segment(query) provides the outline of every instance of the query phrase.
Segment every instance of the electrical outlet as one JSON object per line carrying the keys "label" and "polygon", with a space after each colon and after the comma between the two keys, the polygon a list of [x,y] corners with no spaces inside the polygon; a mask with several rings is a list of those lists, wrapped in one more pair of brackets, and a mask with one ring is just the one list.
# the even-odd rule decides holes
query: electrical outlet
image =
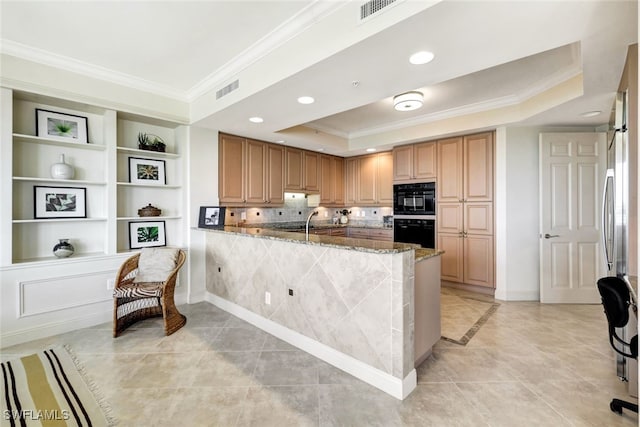
{"label": "electrical outlet", "polygon": [[328,217],[328,211],[324,211],[324,216],[325,218]]}
{"label": "electrical outlet", "polygon": [[271,303],[271,295],[269,291],[265,292],[265,304],[270,305]]}
{"label": "electrical outlet", "polygon": [[107,279],[107,289],[110,290],[114,289],[115,285],[115,279],[113,278],[109,279]]}
{"label": "electrical outlet", "polygon": [[361,216],[364,217],[365,217],[365,213],[367,213],[365,211],[361,211]]}
{"label": "electrical outlet", "polygon": [[241,212],[241,220],[245,220],[247,219],[246,212]]}
{"label": "electrical outlet", "polygon": [[288,289],[288,292],[290,296],[293,296],[293,289]]}

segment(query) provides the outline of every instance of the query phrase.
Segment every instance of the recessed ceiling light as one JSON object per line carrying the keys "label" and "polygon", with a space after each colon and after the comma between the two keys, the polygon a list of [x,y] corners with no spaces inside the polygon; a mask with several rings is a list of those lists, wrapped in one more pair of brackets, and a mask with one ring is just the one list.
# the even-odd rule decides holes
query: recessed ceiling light
{"label": "recessed ceiling light", "polygon": [[367,147],[366,152],[373,152],[377,151],[376,148],[368,148]]}
{"label": "recessed ceiling light", "polygon": [[416,91],[412,91],[406,93],[395,96],[393,100],[394,108],[399,111],[409,111],[414,110],[420,108],[423,104],[423,93]]}
{"label": "recessed ceiling light", "polygon": [[254,123],[262,123],[264,121],[263,118],[259,117],[252,117],[248,120]]}
{"label": "recessed ceiling light", "polygon": [[285,143],[285,140],[278,140],[274,142],[278,143],[283,144]]}
{"label": "recessed ceiling light", "polygon": [[297,101],[302,104],[311,104],[315,101],[313,97],[307,96],[302,96],[298,98]]}
{"label": "recessed ceiling light", "polygon": [[324,148],[318,148],[318,150],[316,151],[323,152],[324,150]]}
{"label": "recessed ceiling light", "polygon": [[586,118],[590,117],[594,117],[602,113],[602,111],[590,111],[588,112],[584,112],[580,114],[581,116]]}
{"label": "recessed ceiling light", "polygon": [[434,59],[434,55],[432,52],[424,51],[420,51],[411,55],[409,59],[410,63],[416,65],[422,65],[430,62]]}

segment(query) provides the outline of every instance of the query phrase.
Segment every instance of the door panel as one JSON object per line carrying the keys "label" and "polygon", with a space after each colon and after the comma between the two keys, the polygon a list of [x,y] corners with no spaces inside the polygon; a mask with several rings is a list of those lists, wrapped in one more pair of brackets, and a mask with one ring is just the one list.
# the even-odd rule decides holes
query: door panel
{"label": "door panel", "polygon": [[542,303],[597,303],[601,300],[596,287],[596,279],[604,274],[605,268],[601,257],[600,226],[600,193],[606,170],[606,135],[602,133],[540,133],[540,215],[541,219],[540,240],[540,297]]}
{"label": "door panel", "polygon": [[493,255],[493,236],[477,236],[466,236],[464,239],[464,283],[488,287],[494,287],[493,272],[494,268]]}
{"label": "door panel", "polygon": [[285,171],[284,164],[284,147],[269,144],[267,147],[267,202],[271,204],[284,204],[284,175]]}
{"label": "door panel", "polygon": [[437,175],[437,165],[436,142],[428,142],[414,145],[414,160],[413,171],[415,179],[434,180]]}
{"label": "door panel", "polygon": [[438,249],[445,251],[441,256],[441,278],[445,280],[462,283],[463,281],[463,238],[457,234],[442,234],[438,233]]}
{"label": "door panel", "polygon": [[461,202],[463,197],[463,188],[462,175],[463,166],[462,157],[463,149],[462,138],[452,138],[454,139],[441,140],[437,142],[437,170],[438,174],[437,195],[438,202]]}
{"label": "door panel", "polygon": [[266,202],[265,168],[266,164],[265,149],[265,144],[259,141],[247,140],[247,164],[246,173],[247,177],[246,196],[246,203],[261,204]]}
{"label": "door panel", "polygon": [[449,233],[456,234],[463,231],[463,208],[461,203],[437,203],[437,227],[439,233]]}
{"label": "door panel", "polygon": [[493,133],[485,133],[483,134],[468,136],[464,138],[464,192],[463,199],[468,202],[481,201],[491,201],[493,194]]}
{"label": "door panel", "polygon": [[493,203],[489,202],[475,202],[473,203],[464,203],[464,231],[469,234],[493,235]]}

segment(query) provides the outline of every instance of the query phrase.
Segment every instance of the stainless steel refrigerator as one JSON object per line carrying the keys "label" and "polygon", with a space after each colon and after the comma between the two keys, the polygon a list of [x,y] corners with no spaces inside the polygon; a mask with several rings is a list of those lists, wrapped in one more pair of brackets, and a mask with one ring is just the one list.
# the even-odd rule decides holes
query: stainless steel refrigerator
{"label": "stainless steel refrigerator", "polygon": [[[626,281],[633,295],[633,300],[637,302],[636,293],[629,281],[629,260],[628,256],[629,240],[629,134],[627,130],[628,116],[628,92],[623,92],[618,94],[616,101],[614,129],[609,134],[609,138],[607,157],[607,168],[603,197],[602,227],[603,237],[603,245],[608,275],[620,277]],[[638,383],[637,360],[627,359],[617,355],[617,373],[619,377],[629,381],[629,394],[637,397]],[[635,313],[630,313],[628,325],[620,332],[620,336],[627,341],[637,333],[637,318]]]}

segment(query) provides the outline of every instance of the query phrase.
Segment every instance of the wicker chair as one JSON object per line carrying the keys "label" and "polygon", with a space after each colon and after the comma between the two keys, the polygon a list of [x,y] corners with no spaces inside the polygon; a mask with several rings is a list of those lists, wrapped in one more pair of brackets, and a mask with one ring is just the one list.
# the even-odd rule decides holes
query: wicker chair
{"label": "wicker chair", "polygon": [[138,321],[149,318],[162,316],[164,321],[164,330],[166,335],[170,335],[186,324],[186,317],[177,310],[174,301],[174,291],[178,272],[184,263],[186,258],[185,252],[179,249],[174,268],[163,282],[135,283],[134,279],[138,273],[138,264],[141,254],[139,253],[128,258],[119,269],[116,279],[114,293],[114,313],[113,338],[117,337],[127,328]]}

